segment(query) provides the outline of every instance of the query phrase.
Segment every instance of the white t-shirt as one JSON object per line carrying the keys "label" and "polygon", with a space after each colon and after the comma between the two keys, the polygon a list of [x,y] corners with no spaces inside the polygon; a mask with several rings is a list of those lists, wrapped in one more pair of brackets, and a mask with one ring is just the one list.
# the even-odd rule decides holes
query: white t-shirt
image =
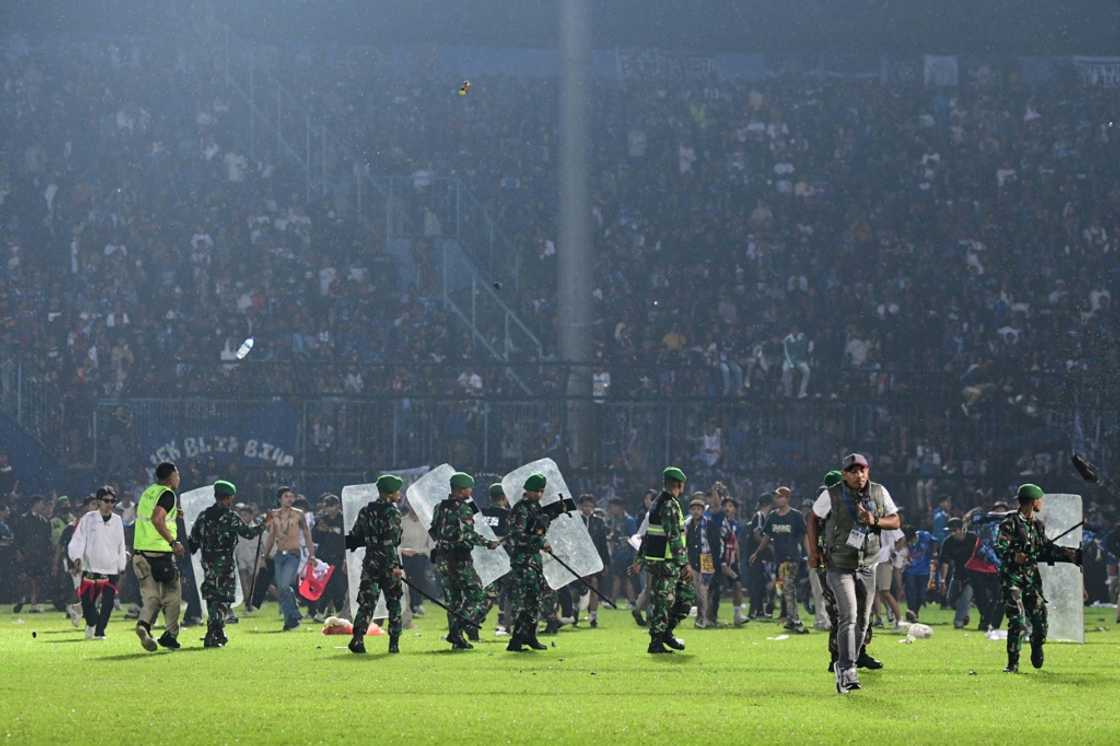
{"label": "white t-shirt", "polygon": [[878,563],[890,562],[892,559],[892,554],[898,554],[896,547],[896,542],[904,536],[903,532],[899,529],[893,529],[891,530],[883,530],[880,534],[880,551],[878,559]]}
{"label": "white t-shirt", "polygon": [[[823,490],[814,503],[813,508],[813,513],[823,520],[827,518],[831,511],[831,499],[827,490]],[[885,511],[885,515],[889,516],[897,513],[897,508],[887,489],[883,487],[883,494]]]}

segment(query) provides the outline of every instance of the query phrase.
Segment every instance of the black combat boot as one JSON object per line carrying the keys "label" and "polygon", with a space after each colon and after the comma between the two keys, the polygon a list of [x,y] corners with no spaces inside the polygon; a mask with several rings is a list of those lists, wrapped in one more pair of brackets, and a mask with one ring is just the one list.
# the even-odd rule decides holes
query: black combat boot
{"label": "black combat boot", "polygon": [[466,650],[473,649],[473,646],[467,641],[463,635],[463,630],[459,624],[455,624],[452,630],[450,630],[447,639],[451,644],[453,650]]}
{"label": "black combat boot", "polygon": [[466,634],[469,641],[474,642],[480,642],[479,627],[471,625],[466,628]]}
{"label": "black combat boot", "polygon": [[561,627],[559,620],[554,617],[547,620],[543,634],[548,635],[553,635],[557,634]]}
{"label": "black combat boot", "polygon": [[685,645],[684,641],[674,636],[674,627],[669,627],[662,636],[662,641],[664,645],[674,650],[683,651],[685,650]]}
{"label": "black combat boot", "polygon": [[883,668],[882,662],[868,654],[865,648],[860,650],[861,651],[856,663],[857,667],[872,670],[878,670]]}
{"label": "black combat boot", "polygon": [[364,636],[356,634],[352,638],[348,645],[348,649],[355,654],[365,654],[366,650],[364,644]]}
{"label": "black combat boot", "polygon": [[1042,669],[1044,662],[1044,650],[1043,652],[1044,639],[1035,637],[1032,637],[1030,642],[1031,646],[1031,655],[1030,657],[1032,666],[1036,669]]}
{"label": "black combat boot", "polygon": [[506,650],[510,652],[523,652],[524,648],[523,645],[526,641],[523,631],[519,628],[515,628],[507,645]]}
{"label": "black combat boot", "polygon": [[399,645],[400,632],[395,633],[390,633],[388,651],[391,654],[397,654],[400,652]]}
{"label": "black combat boot", "polygon": [[1009,651],[1007,655],[1008,657],[1008,661],[1007,666],[1002,670],[1006,673],[1010,673],[1014,674],[1019,672],[1019,653]]}
{"label": "black combat boot", "polygon": [[221,647],[221,631],[218,626],[213,624],[208,627],[207,632],[203,639],[204,648],[216,648]]}
{"label": "black combat boot", "polygon": [[175,637],[166,632],[157,640],[158,645],[173,651],[182,648]]}
{"label": "black combat boot", "polygon": [[537,628],[535,622],[528,630],[528,636],[523,640],[531,649],[539,651],[546,650],[548,649],[546,645],[539,641],[537,637]]}
{"label": "black combat boot", "polygon": [[646,653],[653,654],[671,654],[672,650],[666,648],[663,643],[663,637],[651,635],[651,640]]}

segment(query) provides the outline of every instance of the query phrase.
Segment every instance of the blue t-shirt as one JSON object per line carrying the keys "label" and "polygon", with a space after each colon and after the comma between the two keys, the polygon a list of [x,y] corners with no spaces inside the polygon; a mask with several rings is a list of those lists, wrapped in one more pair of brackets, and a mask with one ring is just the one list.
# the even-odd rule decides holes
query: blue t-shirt
{"label": "blue t-shirt", "polygon": [[913,541],[909,544],[909,556],[910,562],[904,571],[905,576],[928,576],[930,569],[930,559],[934,543],[931,533],[920,529],[915,534]]}
{"label": "blue t-shirt", "polygon": [[934,510],[932,518],[932,534],[934,538],[939,544],[943,542],[948,535],[949,531],[947,525],[950,515],[939,507]]}

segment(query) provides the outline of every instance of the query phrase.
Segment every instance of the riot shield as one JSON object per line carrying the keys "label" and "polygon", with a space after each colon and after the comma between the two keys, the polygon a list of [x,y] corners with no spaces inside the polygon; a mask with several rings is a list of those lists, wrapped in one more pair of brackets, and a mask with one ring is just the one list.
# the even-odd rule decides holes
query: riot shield
{"label": "riot shield", "polygon": [[[546,538],[554,553],[582,577],[587,577],[602,571],[603,566],[601,558],[580,516],[575,513],[566,513],[551,522]],[[512,505],[521,499],[524,492],[523,485],[528,476],[535,472],[543,474],[548,482],[540,504],[547,505],[564,498],[573,498],[556,463],[551,458],[544,458],[522,466],[506,475],[502,481],[503,488]],[[545,555],[543,562],[543,570],[546,581],[551,589],[558,590],[577,579],[551,556]]]}
{"label": "riot shield", "polygon": [[[1047,601],[1048,640],[1053,641],[1084,643],[1084,580],[1081,568],[1071,563],[1056,563],[1052,566],[1041,562],[1039,566],[1043,587],[1043,593]],[[1082,499],[1081,495],[1063,494],[1047,494],[1044,498],[1040,517],[1044,524],[1048,538],[1055,537],[1083,520]],[[1058,546],[1076,548],[1080,546],[1083,531],[1079,528],[1072,531],[1057,541]]]}
{"label": "riot shield", "polygon": [[[456,469],[448,464],[442,464],[429,472],[408,487],[405,495],[410,510],[414,511],[425,529],[430,529],[435,506],[450,494],[449,479]],[[491,549],[476,546],[472,551],[473,564],[483,586],[488,586],[509,572],[510,564],[508,555],[502,547]],[[475,530],[484,537],[494,541],[498,540],[492,529],[484,521],[476,520],[474,524]]]}

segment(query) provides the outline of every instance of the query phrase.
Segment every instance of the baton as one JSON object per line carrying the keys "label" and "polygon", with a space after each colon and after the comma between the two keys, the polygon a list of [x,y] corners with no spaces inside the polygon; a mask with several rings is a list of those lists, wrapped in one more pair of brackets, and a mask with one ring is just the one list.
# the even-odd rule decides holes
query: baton
{"label": "baton", "polygon": [[414,591],[427,600],[433,603],[443,609],[450,615],[455,617],[470,627],[478,627],[479,625],[463,616],[453,611],[444,604],[434,598],[409,581],[403,574],[399,579]]}
{"label": "baton", "polygon": [[574,576],[576,580],[588,590],[594,593],[603,601],[613,609],[617,610],[617,607],[612,600],[609,599],[596,589],[589,584],[577,573],[554,553],[551,551],[546,552],[558,563],[565,569]]}
{"label": "baton", "polygon": [[250,593],[246,606],[248,607],[252,607],[255,594],[255,588],[261,569],[258,568],[259,560],[261,551],[261,547],[264,531],[258,535],[258,542],[253,567],[253,580],[251,584]]}

